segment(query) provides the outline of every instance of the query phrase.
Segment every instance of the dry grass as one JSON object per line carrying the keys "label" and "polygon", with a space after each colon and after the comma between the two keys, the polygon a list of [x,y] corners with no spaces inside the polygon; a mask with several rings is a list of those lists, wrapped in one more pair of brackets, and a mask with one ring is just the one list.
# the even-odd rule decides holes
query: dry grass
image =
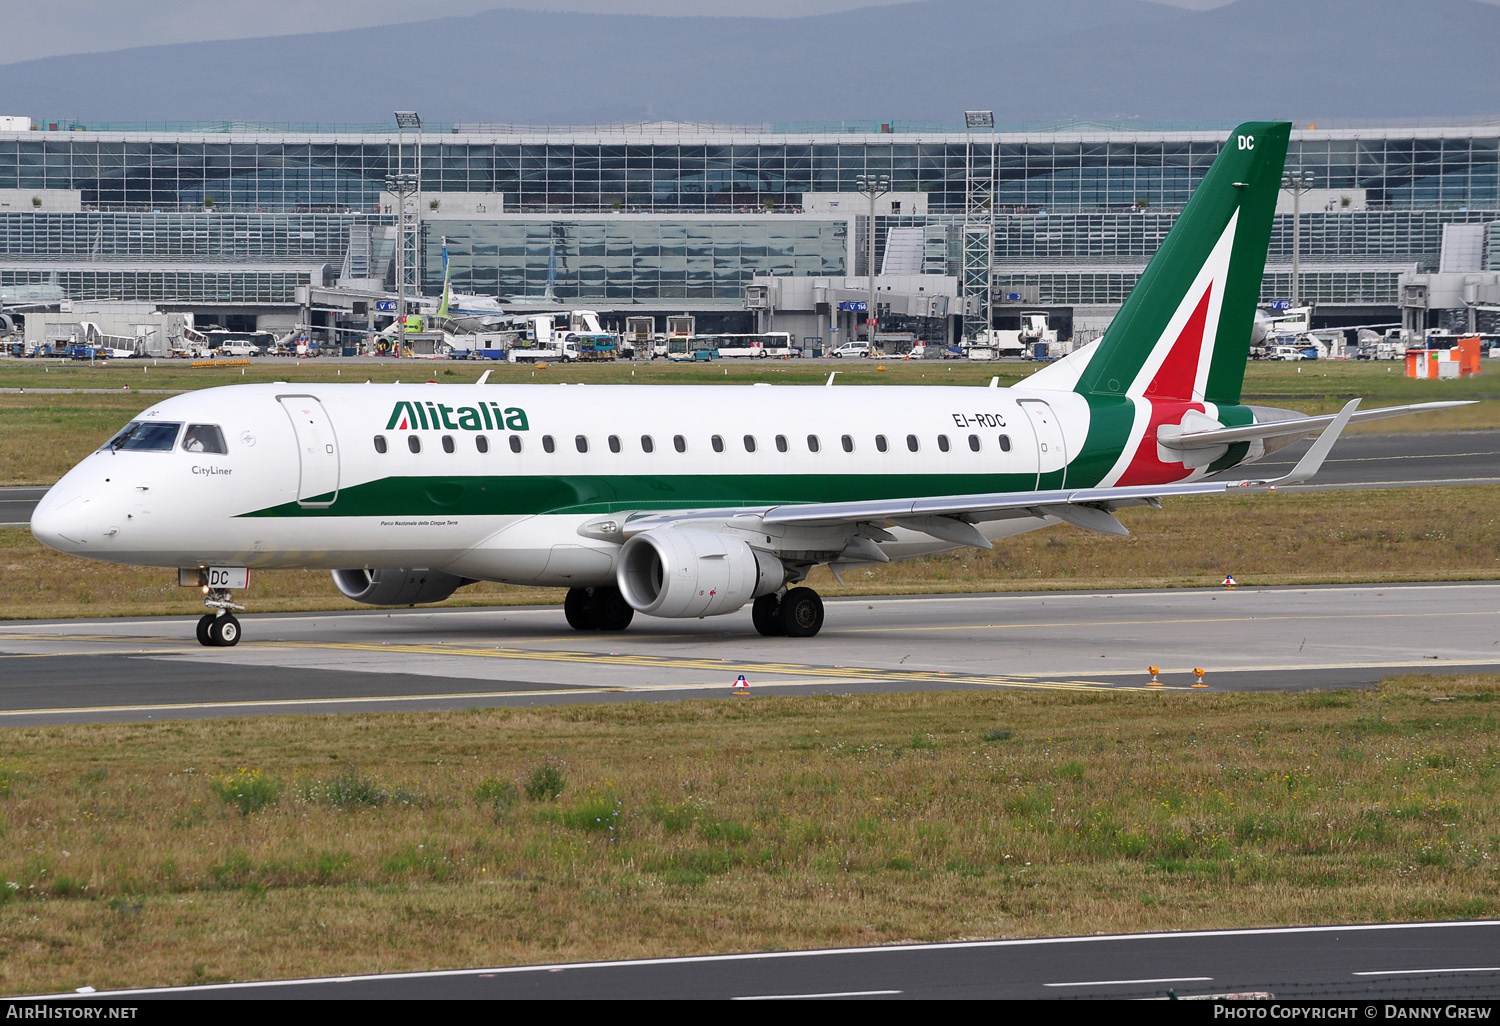
{"label": "dry grass", "polygon": [[[993,551],[969,550],[847,572],[841,589],[825,568],[815,572],[810,583],[830,594],[893,594],[1083,588],[1212,586],[1230,572],[1244,585],[1483,579],[1500,578],[1500,485],[1444,488],[1285,493],[1175,500],[1161,510],[1131,509],[1119,514],[1133,535],[1122,539],[1059,526],[998,543]],[[0,530],[0,619],[196,613],[199,601],[191,589],[178,589],[173,571],[84,561],[44,548],[24,528]],[[258,571],[247,603],[253,612],[361,608],[338,594],[328,574],[321,571]],[[562,601],[560,590],[479,584],[461,590],[446,605],[534,604]]]}
{"label": "dry grass", "polygon": [[[0,940],[0,990],[8,994],[98,987],[958,938],[1494,916],[1500,855],[1500,754],[1495,741],[1500,678],[1451,677],[1390,680],[1377,692],[1298,695],[983,692],[780,698],[432,713],[13,729],[0,734]],[[522,792],[540,767],[563,775],[561,798],[531,800]],[[219,792],[274,783],[272,800],[248,814]]]}

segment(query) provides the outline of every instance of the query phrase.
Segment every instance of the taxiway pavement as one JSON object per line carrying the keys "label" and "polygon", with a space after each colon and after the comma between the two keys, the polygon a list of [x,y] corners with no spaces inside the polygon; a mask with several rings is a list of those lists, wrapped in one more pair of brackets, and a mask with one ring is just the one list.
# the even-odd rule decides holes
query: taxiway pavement
{"label": "taxiway pavement", "polygon": [[[752,628],[748,611],[702,620],[638,619],[625,633],[575,632],[565,627],[560,606],[248,615],[242,619],[245,640],[236,648],[203,648],[193,637],[194,617],[0,624],[0,725],[602,701],[731,697],[731,684],[744,673],[754,694],[952,689],[1147,689],[1186,693],[1200,667],[1211,690],[1287,690],[1369,686],[1385,676],[1406,673],[1500,672],[1500,582],[1102,592],[1048,592],[958,596],[831,598],[823,631],[812,640],[763,639]],[[1147,666],[1161,667],[1160,686],[1150,685]]]}

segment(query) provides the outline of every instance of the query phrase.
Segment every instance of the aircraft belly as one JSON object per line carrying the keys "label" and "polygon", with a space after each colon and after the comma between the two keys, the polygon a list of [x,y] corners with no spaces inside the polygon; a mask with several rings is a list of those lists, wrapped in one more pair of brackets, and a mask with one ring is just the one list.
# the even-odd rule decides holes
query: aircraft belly
{"label": "aircraft belly", "polygon": [[133,539],[103,559],[145,565],[240,565],[265,569],[288,568],[329,569],[396,567],[443,568],[461,559],[473,546],[499,529],[508,518],[480,516],[409,517],[228,518],[215,520],[211,529],[185,537],[180,529],[169,539]]}
{"label": "aircraft belly", "polygon": [[618,544],[591,540],[580,535],[577,529],[596,517],[574,514],[510,518],[501,526],[442,568],[448,572],[467,577],[503,583],[575,587],[613,584]]}

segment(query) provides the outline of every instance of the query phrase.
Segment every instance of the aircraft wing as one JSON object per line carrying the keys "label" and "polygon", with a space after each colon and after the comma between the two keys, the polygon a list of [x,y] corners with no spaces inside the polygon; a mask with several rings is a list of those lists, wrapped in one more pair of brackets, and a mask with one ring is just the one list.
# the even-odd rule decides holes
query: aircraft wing
{"label": "aircraft wing", "polygon": [[[1159,505],[1161,498],[1265,490],[1306,481],[1318,471],[1335,442],[1354,415],[1360,400],[1354,399],[1333,416],[1311,448],[1288,474],[1276,479],[1192,482],[1141,486],[1067,489],[857,501],[727,509],[671,511],[626,516],[622,525],[606,517],[585,526],[608,534],[630,536],[654,529],[714,521],[755,531],[764,528],[904,527],[961,545],[991,549],[991,543],[975,527],[973,522],[1014,517],[1053,517],[1087,530],[1125,536],[1129,531],[1113,517],[1114,510],[1137,505]],[[884,561],[884,555],[872,541],[855,539],[863,544],[843,550],[847,558]]]}

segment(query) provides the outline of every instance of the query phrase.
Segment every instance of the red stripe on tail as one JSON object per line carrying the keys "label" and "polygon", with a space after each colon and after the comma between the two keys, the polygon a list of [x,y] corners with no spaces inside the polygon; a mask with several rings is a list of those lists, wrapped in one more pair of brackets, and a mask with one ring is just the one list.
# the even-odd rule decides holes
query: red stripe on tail
{"label": "red stripe on tail", "polygon": [[1179,336],[1144,392],[1146,398],[1177,399],[1188,399],[1192,397],[1202,350],[1213,284],[1211,280],[1196,308],[1184,326]]}

